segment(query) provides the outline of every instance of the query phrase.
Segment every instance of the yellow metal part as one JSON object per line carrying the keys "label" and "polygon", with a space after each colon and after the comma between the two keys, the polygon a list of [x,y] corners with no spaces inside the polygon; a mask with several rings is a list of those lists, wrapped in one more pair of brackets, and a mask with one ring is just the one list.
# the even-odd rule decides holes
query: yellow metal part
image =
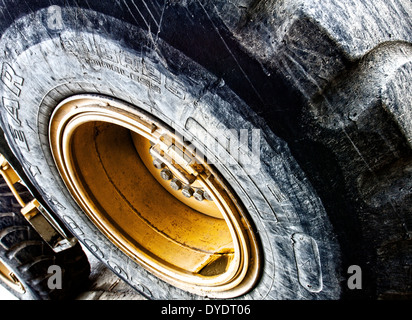
{"label": "yellow metal part", "polygon": [[[154,150],[150,142],[150,141],[135,133],[132,133],[132,137],[135,149],[138,153],[143,163],[160,185],[181,202],[191,208],[206,215],[221,219],[224,219],[219,208],[214,201],[199,201],[192,197],[188,198],[183,195],[182,190],[185,185],[185,180],[181,178],[176,173],[175,176],[180,178],[178,180],[182,182],[182,187],[178,190],[173,189],[171,185],[171,180],[164,180],[161,176],[161,169],[156,168],[152,163],[153,159],[150,152],[146,150]],[[197,172],[198,179],[196,179],[190,184],[192,188],[204,190],[207,188],[200,178]],[[173,164],[175,162],[171,160],[166,160],[163,156],[163,161],[174,173],[178,171],[180,172],[183,170],[181,166],[178,170]]]}
{"label": "yellow metal part", "polygon": [[34,199],[27,204],[25,203],[18,192],[15,187],[15,183],[22,181],[15,171],[10,165],[4,156],[0,154],[0,173],[4,179],[8,187],[22,208],[21,212],[26,219],[29,220],[38,214],[39,212],[40,203],[35,199]]}
{"label": "yellow metal part", "polygon": [[[122,250],[155,275],[176,286],[195,293],[221,297],[231,297],[247,292],[257,280],[260,266],[260,258],[257,242],[245,213],[234,195],[218,173],[202,159],[188,150],[178,136],[155,119],[123,103],[96,96],[75,96],[60,103],[51,118],[49,129],[50,144],[56,164],[65,183],[74,198],[88,216],[105,235]],[[171,187],[172,179],[181,183],[181,188]],[[155,160],[163,165],[153,166]],[[170,171],[167,176],[163,169]]]}
{"label": "yellow metal part", "polygon": [[23,200],[14,186],[14,184],[20,181],[20,178],[14,170],[10,165],[3,155],[0,154],[0,173],[3,177],[8,186],[16,199],[23,208],[25,204]]}
{"label": "yellow metal part", "polygon": [[21,293],[25,293],[25,289],[23,285],[13,272],[0,260],[0,281],[5,284],[10,288],[15,291]]}
{"label": "yellow metal part", "polygon": [[59,252],[69,248],[76,244],[77,240],[75,238],[71,237],[65,233],[54,219],[42,206],[37,199],[34,198],[26,204],[15,187],[15,184],[22,181],[16,172],[11,166],[5,157],[0,153],[0,173],[4,179],[8,187],[19,204],[22,207],[20,211],[23,216],[32,226],[46,242],[55,252]]}
{"label": "yellow metal part", "polygon": [[29,220],[30,220],[39,213],[39,211],[40,203],[35,199],[34,199],[31,201],[21,209],[21,212],[26,219]]}

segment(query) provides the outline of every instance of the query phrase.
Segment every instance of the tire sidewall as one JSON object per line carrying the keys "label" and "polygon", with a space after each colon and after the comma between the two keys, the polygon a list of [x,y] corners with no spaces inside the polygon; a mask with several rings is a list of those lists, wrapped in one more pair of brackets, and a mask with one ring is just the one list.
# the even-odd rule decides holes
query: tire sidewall
{"label": "tire sidewall", "polygon": [[[339,271],[339,249],[323,206],[284,143],[269,131],[263,121],[218,78],[212,75],[151,34],[113,18],[82,9],[80,21],[73,22],[74,9],[60,7],[61,21],[57,26],[48,19],[49,9],[41,10],[19,19],[4,33],[0,43],[0,48],[5,54],[2,69],[1,91],[3,108],[1,115],[2,125],[8,141],[29,177],[53,210],[71,229],[83,244],[121,277],[144,295],[152,299],[178,299],[201,298],[163,282],[139,266],[102,235],[71,198],[54,164],[48,141],[48,121],[56,105],[65,98],[82,93],[97,94],[121,100],[153,115],[178,132],[203,151],[241,199],[261,243],[263,263],[260,279],[253,290],[243,297],[253,299],[334,299],[340,296]],[[249,146],[240,146],[238,157],[234,157],[219,135],[226,132],[228,141],[241,129],[250,133],[257,129],[259,133],[259,154],[251,152]],[[219,141],[215,150],[204,148],[204,141]]]}

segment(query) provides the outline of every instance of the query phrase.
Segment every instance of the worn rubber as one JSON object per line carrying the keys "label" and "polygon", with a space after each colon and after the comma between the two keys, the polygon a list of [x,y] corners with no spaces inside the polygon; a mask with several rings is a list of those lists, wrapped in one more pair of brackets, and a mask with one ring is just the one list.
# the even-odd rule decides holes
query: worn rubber
{"label": "worn rubber", "polygon": [[[35,1],[23,4],[16,1],[5,1],[1,31],[3,35],[0,45],[5,54],[4,59],[18,80],[11,90],[3,85],[2,94],[11,107],[16,100],[19,104],[18,119],[13,118],[14,113],[2,112],[2,125],[10,143],[30,178],[49,204],[85,245],[134,287],[150,298],[188,298],[192,296],[169,286],[147,274],[101,237],[72,201],[59,180],[47,146],[47,122],[54,105],[67,96],[85,92],[102,94],[121,99],[152,113],[173,127],[181,129],[193,142],[201,144],[201,137],[217,128],[261,130],[261,148],[258,174],[243,177],[236,166],[220,166],[248,209],[261,239],[265,258],[265,268],[260,282],[247,297],[258,299],[315,299],[408,297],[411,293],[410,267],[411,263],[411,131],[410,118],[411,47],[410,18],[412,10],[410,1],[348,1],[343,5],[338,1],[244,1],[239,2],[217,1],[124,1],[92,3],[88,1]],[[346,283],[349,265],[358,265],[362,268],[363,290],[350,290]],[[154,73],[142,73],[141,65],[137,61],[146,61]],[[56,184],[60,185],[61,192],[54,192]]]}

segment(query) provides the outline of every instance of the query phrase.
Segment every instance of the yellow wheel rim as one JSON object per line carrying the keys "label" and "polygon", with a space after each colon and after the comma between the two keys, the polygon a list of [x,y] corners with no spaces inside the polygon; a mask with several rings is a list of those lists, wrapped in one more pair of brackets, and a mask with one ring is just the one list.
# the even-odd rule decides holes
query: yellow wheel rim
{"label": "yellow wheel rim", "polygon": [[257,280],[260,264],[258,245],[247,217],[238,200],[219,174],[202,157],[186,146],[180,136],[152,117],[124,103],[99,96],[75,96],[60,103],[51,117],[49,135],[52,153],[60,173],[70,193],[94,224],[118,247],[149,271],[165,281],[185,290],[199,294],[221,297],[232,297],[248,292]]}

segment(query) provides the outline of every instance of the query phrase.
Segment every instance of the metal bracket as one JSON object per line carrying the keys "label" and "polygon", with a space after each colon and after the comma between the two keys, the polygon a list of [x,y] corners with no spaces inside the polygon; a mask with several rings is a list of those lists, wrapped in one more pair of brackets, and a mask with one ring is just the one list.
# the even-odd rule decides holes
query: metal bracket
{"label": "metal bracket", "polygon": [[14,186],[17,182],[22,183],[22,181],[16,172],[11,166],[5,157],[0,154],[0,172],[10,190],[22,208],[21,212],[24,217],[33,227],[51,248],[55,252],[60,252],[73,246],[77,243],[77,239],[69,236],[60,228],[58,223],[54,219],[40,203],[37,199],[33,199],[28,203],[26,204]]}
{"label": "metal bracket", "polygon": [[172,170],[176,177],[185,184],[188,185],[192,184],[196,179],[196,178],[201,171],[200,166],[196,166],[196,159],[190,153],[186,151],[184,147],[176,144],[173,139],[166,135],[162,135],[159,139],[157,144],[153,145],[150,149],[150,153],[152,157],[159,160],[165,164],[170,170]]}

